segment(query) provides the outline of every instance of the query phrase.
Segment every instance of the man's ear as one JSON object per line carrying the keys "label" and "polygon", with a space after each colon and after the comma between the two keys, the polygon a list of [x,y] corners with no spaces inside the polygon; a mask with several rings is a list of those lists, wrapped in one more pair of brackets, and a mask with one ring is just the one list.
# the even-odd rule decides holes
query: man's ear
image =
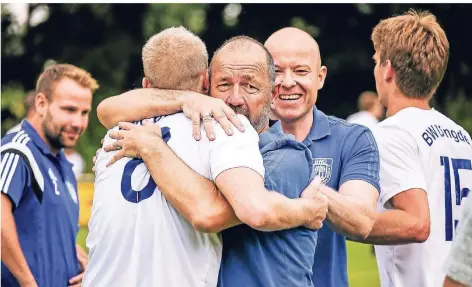
{"label": "man's ear", "polygon": [[324,85],[325,80],[327,75],[327,67],[325,66],[321,66],[321,67],[318,74],[319,81],[318,90],[322,89]]}
{"label": "man's ear", "polygon": [[143,76],[142,83],[142,87],[145,88],[151,88],[151,84],[148,78],[144,77]]}
{"label": "man's ear", "polygon": [[396,77],[396,73],[390,60],[386,60],[385,65],[384,63],[386,70],[385,68],[384,79],[387,82],[389,82]]}
{"label": "man's ear", "polygon": [[49,102],[46,95],[43,93],[37,93],[35,97],[35,107],[36,113],[43,117],[44,116],[46,115]]}
{"label": "man's ear", "polygon": [[200,74],[200,78],[198,88],[198,92],[202,94],[208,94],[209,92],[210,87],[209,86],[209,80],[207,71],[205,71]]}

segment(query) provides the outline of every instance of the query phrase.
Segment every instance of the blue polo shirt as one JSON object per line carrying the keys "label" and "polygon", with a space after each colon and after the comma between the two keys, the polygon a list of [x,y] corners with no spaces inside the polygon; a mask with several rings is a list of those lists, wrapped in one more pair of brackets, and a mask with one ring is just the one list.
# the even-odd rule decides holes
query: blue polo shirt
{"label": "blue polo shirt", "polygon": [[[317,232],[303,227],[273,232],[263,232],[252,229],[245,224],[222,231],[223,245],[223,253],[218,282],[218,286],[225,287],[239,287],[244,286],[259,287],[285,286],[289,287],[306,286],[313,286],[311,279],[313,263],[316,245]],[[299,198],[301,193],[308,185],[313,175],[312,160],[311,152],[302,144],[296,141],[293,136],[285,135],[281,130],[271,129],[260,136],[260,149],[263,156],[265,171],[265,187],[269,190],[277,191],[289,198]]]}
{"label": "blue polo shirt", "polygon": [[[370,130],[364,126],[348,123],[344,120],[329,116],[318,110],[315,105],[313,112],[314,123],[308,136],[303,142],[311,150],[314,172],[322,178],[324,184],[336,190],[345,182],[351,180],[362,180],[371,184],[379,191],[379,158],[377,145]],[[319,231],[315,260],[313,266],[313,282],[316,287],[339,287],[348,286],[346,251],[346,238],[332,230],[327,223]],[[280,121],[271,128],[281,128]]]}
{"label": "blue polo shirt", "polygon": [[[79,211],[76,180],[70,164],[61,150],[54,156],[31,124],[24,120],[19,131],[2,137],[0,176],[0,186],[1,192],[7,195],[12,202],[14,218],[21,248],[38,286],[59,287],[67,286],[69,279],[79,274],[79,266],[76,251],[76,237],[78,230],[78,221]],[[17,281],[2,262],[1,286],[19,286]]]}

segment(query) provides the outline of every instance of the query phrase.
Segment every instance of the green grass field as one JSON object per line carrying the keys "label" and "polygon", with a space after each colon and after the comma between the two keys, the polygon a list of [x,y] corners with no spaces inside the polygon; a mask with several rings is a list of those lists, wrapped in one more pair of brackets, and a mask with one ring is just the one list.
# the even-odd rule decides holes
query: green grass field
{"label": "green grass field", "polygon": [[348,257],[348,269],[349,283],[351,287],[376,287],[380,286],[378,271],[376,261],[370,245],[363,244],[347,241]]}
{"label": "green grass field", "polygon": [[[347,243],[348,251],[348,268],[349,282],[351,287],[376,287],[380,286],[377,268],[375,258],[371,250],[371,246],[369,245],[361,244],[348,241]],[[77,242],[85,248],[85,240],[88,231],[87,228],[81,228],[78,235]]]}

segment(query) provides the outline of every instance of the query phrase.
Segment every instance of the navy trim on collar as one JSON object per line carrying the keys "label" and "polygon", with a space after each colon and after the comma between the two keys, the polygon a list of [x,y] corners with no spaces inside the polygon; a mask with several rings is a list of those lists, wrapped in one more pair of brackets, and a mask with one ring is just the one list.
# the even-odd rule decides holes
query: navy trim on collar
{"label": "navy trim on collar", "polygon": [[329,122],[328,117],[323,112],[319,110],[314,105],[313,112],[313,123],[310,132],[307,137],[303,142],[308,146],[310,145],[312,141],[315,141],[323,138],[331,134]]}

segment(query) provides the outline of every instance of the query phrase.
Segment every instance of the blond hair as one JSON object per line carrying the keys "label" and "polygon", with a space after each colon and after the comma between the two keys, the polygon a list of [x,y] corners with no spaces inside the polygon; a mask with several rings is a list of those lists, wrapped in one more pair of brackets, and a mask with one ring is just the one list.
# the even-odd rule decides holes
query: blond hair
{"label": "blond hair", "polygon": [[432,96],[442,80],[447,66],[449,54],[449,43],[444,31],[436,20],[435,16],[427,11],[421,12],[411,10],[403,15],[389,18],[381,21],[373,30],[372,39],[375,50],[378,55],[380,60],[380,64],[384,64],[389,59],[396,73],[396,84],[402,93],[411,98],[424,99]]}
{"label": "blond hair", "polygon": [[74,81],[80,85],[91,90],[92,95],[99,86],[96,80],[92,77],[90,73],[82,69],[70,64],[55,64],[46,68],[39,77],[37,81],[36,88],[36,93],[41,93],[45,94],[48,100],[51,100],[51,96],[54,88],[56,84],[64,78],[68,78]]}
{"label": "blond hair", "polygon": [[208,67],[208,55],[206,47],[201,39],[183,27],[181,26],[166,29],[151,37],[144,46],[142,50],[142,58],[145,77],[148,79],[153,87],[164,89],[197,90],[201,73],[206,71]]}

